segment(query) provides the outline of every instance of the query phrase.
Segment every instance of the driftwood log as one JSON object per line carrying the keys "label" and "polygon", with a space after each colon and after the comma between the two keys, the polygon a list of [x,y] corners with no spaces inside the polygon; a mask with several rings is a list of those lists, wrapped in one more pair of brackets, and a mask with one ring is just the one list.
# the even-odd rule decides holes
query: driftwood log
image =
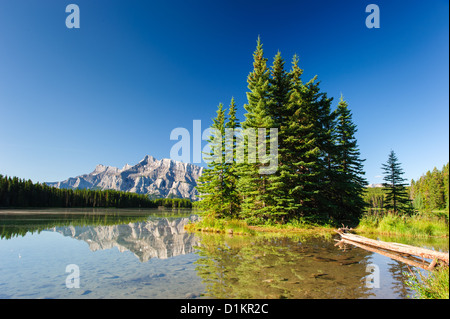
{"label": "driftwood log", "polygon": [[[343,231],[338,231],[341,237],[341,241],[336,245],[343,244],[350,244],[371,251],[376,252],[397,260],[404,262],[413,266],[416,266],[427,269],[432,269],[436,265],[437,261],[445,263],[447,266],[449,263],[449,253],[440,252],[428,249],[397,243],[387,242],[371,239],[362,236],[341,232]],[[407,256],[416,256],[422,259],[422,262],[425,262],[425,259],[431,259],[431,264],[425,267],[421,266],[419,260],[415,258],[408,259]]]}

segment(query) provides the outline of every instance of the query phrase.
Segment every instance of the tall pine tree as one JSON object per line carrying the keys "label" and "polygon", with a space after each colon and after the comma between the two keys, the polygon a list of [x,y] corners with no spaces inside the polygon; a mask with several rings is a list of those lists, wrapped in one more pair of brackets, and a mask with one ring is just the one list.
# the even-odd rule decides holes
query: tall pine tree
{"label": "tall pine tree", "polygon": [[406,179],[401,176],[405,173],[404,172],[399,162],[395,153],[392,149],[385,164],[382,164],[382,168],[384,175],[384,181],[383,185],[386,191],[385,209],[392,210],[395,212],[406,211],[410,210],[410,204],[408,196],[405,188],[406,184]]}
{"label": "tall pine tree", "polygon": [[[249,138],[245,137],[246,155],[242,163],[238,165],[239,174],[238,189],[242,197],[241,208],[241,217],[255,221],[261,221],[265,219],[270,218],[269,213],[272,202],[271,194],[268,190],[269,184],[268,175],[261,174],[261,169],[264,165],[256,155],[260,153],[256,142],[255,149],[249,148],[251,144]],[[269,85],[270,71],[267,65],[267,60],[264,56],[262,44],[258,36],[257,47],[253,55],[253,70],[249,75],[247,81],[250,92],[247,92],[248,103],[244,105],[246,111],[245,120],[241,125],[244,130],[251,131],[258,137],[258,128],[267,129],[274,127],[274,123],[268,111],[270,103],[270,92]],[[252,163],[249,155],[254,155],[256,158],[256,163]]]}
{"label": "tall pine tree", "polygon": [[289,74],[290,84],[290,90],[287,110],[289,118],[285,126],[283,135],[286,151],[282,151],[283,157],[283,175],[289,190],[288,196],[292,199],[288,201],[292,209],[293,213],[291,213],[290,218],[297,216],[302,217],[310,217],[314,215],[316,211],[314,198],[318,196],[319,191],[320,151],[315,129],[316,120],[312,115],[311,109],[313,97],[310,87],[315,79],[304,85],[301,79],[303,71],[298,65],[298,57],[294,56],[292,63],[292,68]]}
{"label": "tall pine tree", "polygon": [[289,73],[285,69],[285,63],[279,51],[275,57],[271,68],[270,89],[270,98],[268,111],[272,119],[274,128],[278,129],[278,135],[277,148],[278,146],[277,163],[278,167],[277,171],[268,176],[269,185],[267,189],[271,194],[271,204],[269,209],[271,218],[284,223],[289,217],[295,213],[296,206],[295,201],[290,192],[291,188],[289,181],[289,161],[288,157],[290,151],[287,146],[286,142],[286,129],[291,118],[291,113],[288,108],[290,91],[291,86]]}
{"label": "tall pine tree", "polygon": [[226,212],[228,216],[235,217],[239,214],[241,198],[237,188],[238,176],[236,158],[237,136],[235,136],[236,130],[240,128],[240,124],[236,116],[236,106],[235,99],[232,97],[228,113],[228,120],[225,126],[226,133],[225,134],[225,175],[224,180],[226,191]]}
{"label": "tall pine tree", "polygon": [[225,111],[222,103],[220,103],[217,110],[217,116],[213,120],[211,127],[211,134],[208,140],[210,151],[205,157],[208,168],[204,169],[202,174],[198,180],[197,189],[200,195],[201,200],[200,207],[204,212],[207,215],[214,218],[223,218],[227,216],[227,190],[225,184],[226,165],[225,160],[225,143],[224,139],[225,133]]}
{"label": "tall pine tree", "polygon": [[332,183],[332,191],[334,195],[335,204],[338,208],[336,218],[341,220],[344,219],[355,219],[359,218],[363,211],[365,204],[363,197],[364,190],[367,182],[364,176],[363,164],[364,160],[360,158],[360,153],[355,135],[357,131],[357,127],[352,120],[352,114],[348,107],[348,103],[341,98],[336,110],[337,119],[335,131],[336,145],[335,143],[336,151],[333,157],[335,164],[335,178]]}

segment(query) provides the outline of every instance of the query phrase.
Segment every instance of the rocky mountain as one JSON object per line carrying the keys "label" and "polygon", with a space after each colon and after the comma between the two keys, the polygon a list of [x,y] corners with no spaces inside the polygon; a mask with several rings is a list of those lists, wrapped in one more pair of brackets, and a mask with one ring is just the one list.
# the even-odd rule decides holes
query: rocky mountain
{"label": "rocky mountain", "polygon": [[164,259],[180,255],[194,252],[194,248],[198,243],[198,239],[193,233],[189,233],[184,230],[184,226],[190,222],[199,220],[196,215],[191,215],[193,216],[174,219],[160,218],[143,222],[125,224],[110,226],[73,226],[55,227],[48,230],[60,233],[63,235],[84,241],[88,244],[91,251],[95,251],[109,249],[116,247],[121,252],[130,251],[142,262],[146,262],[152,258]]}
{"label": "rocky mountain", "polygon": [[58,188],[115,190],[154,195],[157,197],[167,197],[172,196],[182,198],[197,199],[198,193],[195,188],[198,179],[202,173],[203,168],[192,164],[179,162],[169,159],[164,159],[158,160],[151,156],[147,156],[137,164],[133,166],[127,164],[121,169],[114,167],[101,165],[97,165],[93,172],[75,177],[59,182],[50,182],[45,184]]}

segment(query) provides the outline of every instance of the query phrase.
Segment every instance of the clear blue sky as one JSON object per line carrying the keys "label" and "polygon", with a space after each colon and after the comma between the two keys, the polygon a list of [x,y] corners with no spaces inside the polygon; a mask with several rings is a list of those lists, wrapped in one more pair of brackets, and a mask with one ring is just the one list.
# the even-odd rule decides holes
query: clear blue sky
{"label": "clear blue sky", "polygon": [[[269,64],[279,49],[289,65],[294,52],[299,55],[305,81],[318,74],[322,90],[334,99],[335,107],[342,92],[348,102],[359,130],[357,135],[368,181],[372,183],[382,182],[380,165],[385,162],[391,149],[395,151],[408,179],[416,178],[435,166],[441,168],[449,159],[449,0],[417,1],[354,1],[281,1],[150,1],[74,0],[64,1],[0,0],[0,174],[29,178],[35,182],[57,181],[92,171],[98,163],[121,167],[127,163],[135,164],[148,154],[158,158],[168,158],[175,142],[169,139],[170,133],[176,126],[192,130],[192,120],[202,120],[203,129],[210,125],[219,101],[227,105],[233,95],[239,107],[239,118],[243,119],[247,88],[246,78],[252,67],[252,54],[260,34]],[[380,9],[380,29],[369,29],[365,27],[366,5],[376,3]],[[80,29],[66,29],[66,5],[76,3],[80,9]]]}

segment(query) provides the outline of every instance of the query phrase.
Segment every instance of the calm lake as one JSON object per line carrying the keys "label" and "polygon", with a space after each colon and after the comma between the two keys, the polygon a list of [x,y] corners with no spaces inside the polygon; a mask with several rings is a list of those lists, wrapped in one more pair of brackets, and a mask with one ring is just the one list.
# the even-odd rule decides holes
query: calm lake
{"label": "calm lake", "polygon": [[[172,210],[150,209],[146,210],[104,209],[48,209],[44,210],[0,210],[0,298],[192,298],[352,298],[408,298],[412,293],[404,283],[408,266],[384,256],[355,247],[349,247],[344,251],[335,246],[334,236],[315,238],[268,236],[244,237],[240,236],[192,234],[185,231],[184,225],[199,218],[190,210]],[[398,242],[445,251],[449,250],[448,238],[430,241],[394,238]]]}

